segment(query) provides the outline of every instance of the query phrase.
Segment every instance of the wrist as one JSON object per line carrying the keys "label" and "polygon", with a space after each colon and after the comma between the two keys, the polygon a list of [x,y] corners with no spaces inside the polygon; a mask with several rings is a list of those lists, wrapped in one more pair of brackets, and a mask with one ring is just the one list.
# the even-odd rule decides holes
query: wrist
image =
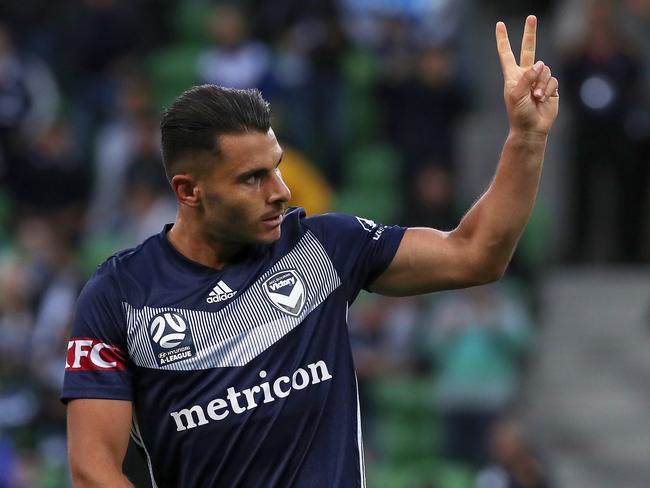
{"label": "wrist", "polygon": [[508,135],[508,139],[514,142],[518,142],[523,143],[534,145],[545,145],[548,137],[548,133],[541,132],[537,131],[533,131],[521,130],[511,128]]}

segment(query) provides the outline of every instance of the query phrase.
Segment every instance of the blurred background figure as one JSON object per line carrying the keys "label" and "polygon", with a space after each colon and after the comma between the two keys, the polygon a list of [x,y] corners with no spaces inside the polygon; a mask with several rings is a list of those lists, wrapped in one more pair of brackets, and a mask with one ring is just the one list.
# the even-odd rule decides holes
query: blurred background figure
{"label": "blurred background figure", "polygon": [[455,154],[453,146],[453,135],[456,129],[456,124],[468,107],[466,80],[453,64],[453,54],[447,47],[419,47],[416,55],[412,57],[406,73],[390,72],[384,73],[385,78],[380,89],[380,97],[386,101],[386,118],[385,137],[392,141],[402,152],[409,166],[417,165],[424,161],[433,161],[444,168],[453,169]]}
{"label": "blurred background figure", "polygon": [[23,54],[14,43],[13,36],[6,24],[0,22],[0,182],[12,177],[8,173],[12,168],[8,162],[21,153],[23,147],[21,139],[31,134],[38,134],[50,126],[55,118],[59,107],[60,99],[58,87],[50,68],[34,54]]}
{"label": "blurred background figure", "polygon": [[7,174],[6,190],[16,206],[25,211],[46,214],[52,214],[65,211],[76,211],[80,213],[87,200],[91,181],[88,169],[81,158],[81,153],[70,127],[65,121],[56,121],[42,131],[31,134],[31,141],[24,141],[25,146],[21,153],[13,155]]}
{"label": "blurred background figure", "polygon": [[427,226],[443,230],[450,230],[456,226],[459,220],[459,213],[455,207],[454,182],[450,169],[438,164],[433,163],[422,165],[413,169],[406,182],[408,186],[405,195],[405,206],[406,210],[401,220],[405,225],[414,226]]}
{"label": "blurred background figure", "polygon": [[202,52],[197,60],[197,68],[198,80],[202,83],[209,83],[236,88],[262,88],[267,83],[267,79],[270,73],[271,54],[269,49],[264,43],[251,39],[244,12],[234,4],[227,4],[216,8],[210,17],[208,26],[209,34],[215,45]]}
{"label": "blurred background figure", "polygon": [[[120,81],[116,102],[108,119],[98,128],[92,150],[94,166],[93,170],[94,178],[86,220],[85,232],[88,238],[104,237],[112,232],[119,224],[119,214],[116,210],[120,207],[126,198],[125,189],[129,162],[136,158],[138,146],[147,145],[143,139],[147,137],[143,132],[143,128],[149,120],[149,125],[156,124],[157,117],[154,113],[151,89],[145,79],[136,72],[126,73]],[[149,146],[154,145],[159,135],[151,133],[151,127],[148,132],[150,140]]]}
{"label": "blurred background figure", "polygon": [[642,257],[644,240],[647,230],[647,191],[650,174],[648,160],[642,158],[639,136],[634,116],[642,106],[643,98],[641,91],[642,61],[639,50],[626,36],[618,19],[616,3],[608,0],[593,0],[588,3],[583,35],[564,52],[563,86],[573,119],[572,157],[574,194],[572,223],[575,230],[571,254],[572,260],[608,260],[639,261]]}
{"label": "blurred background figure", "polygon": [[338,3],[334,0],[312,0],[306,1],[282,0],[277,2],[262,2],[250,13],[257,35],[276,49],[275,65],[272,69],[273,86],[267,91],[272,104],[279,103],[281,112],[285,113],[283,120],[285,133],[298,148],[306,151],[331,184],[339,184],[346,154],[346,146],[350,141],[349,113],[346,107],[348,93],[344,70],[349,48],[349,43],[341,25]]}
{"label": "blurred background figure", "polygon": [[478,287],[451,294],[443,294],[435,300],[426,319],[431,330],[431,343],[433,356],[438,372],[436,384],[436,395],[442,417],[443,454],[451,459],[461,461],[476,467],[483,465],[488,459],[490,433],[498,419],[503,415],[515,397],[522,365],[521,360],[531,340],[531,321],[525,308],[499,284]]}
{"label": "blurred background figure", "polygon": [[545,472],[545,468],[537,456],[532,450],[522,431],[521,426],[512,420],[502,420],[492,429],[490,437],[490,452],[491,464],[478,473],[476,483],[476,488],[552,488]]}
{"label": "blurred background figure", "polygon": [[[281,169],[293,195],[290,205],[303,206],[309,214],[338,210],[381,222],[452,229],[472,201],[488,186],[507,127],[502,100],[502,80],[492,40],[495,20],[506,20],[515,40],[525,13],[539,15],[539,54],[557,73],[563,102],[557,129],[550,137],[538,205],[503,284],[404,300],[361,294],[350,311],[349,326],[360,384],[368,481],[370,488],[501,488],[565,486],[645,488],[650,475],[647,460],[650,451],[645,379],[649,377],[647,311],[650,253],[650,0],[407,1],[333,0],[171,0],[157,3],[96,0],[56,2],[26,0],[0,3],[0,449],[0,488],[63,488],[69,486],[65,455],[65,410],[57,400],[69,326],[79,288],[107,255],[156,233],[176,214],[160,160],[158,118],[161,109],[194,83],[259,88],[272,105],[273,127],[285,152]],[[127,463],[134,479],[147,479],[145,463],[131,451]]]}

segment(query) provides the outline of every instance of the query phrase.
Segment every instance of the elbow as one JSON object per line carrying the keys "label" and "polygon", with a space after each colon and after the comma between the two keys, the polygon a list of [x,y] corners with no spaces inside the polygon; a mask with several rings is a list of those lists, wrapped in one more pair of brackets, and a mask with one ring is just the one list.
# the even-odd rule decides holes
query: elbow
{"label": "elbow", "polygon": [[83,463],[74,461],[70,458],[70,470],[72,485],[76,488],[84,488],[97,486],[100,481],[97,479],[97,475],[90,467]]}
{"label": "elbow", "polygon": [[122,474],[121,470],[111,469],[98,469],[99,463],[85,462],[76,461],[70,457],[70,474],[73,488],[98,488],[103,487],[116,486],[117,481]]}
{"label": "elbow", "polygon": [[82,466],[70,463],[70,471],[72,486],[76,488],[83,488],[88,487],[93,485],[94,481],[91,475],[88,470],[83,468]]}
{"label": "elbow", "polygon": [[505,273],[505,268],[490,267],[490,268],[481,269],[476,271],[473,276],[468,285],[469,286],[477,286],[489,284],[497,281],[501,279]]}
{"label": "elbow", "polygon": [[475,261],[472,274],[472,282],[471,286],[483,285],[495,282],[499,280],[504,276],[510,260],[505,261],[496,259],[492,256],[485,256]]}
{"label": "elbow", "polygon": [[494,266],[488,267],[488,269],[484,271],[484,280],[483,284],[487,284],[495,282],[499,280],[504,276],[507,269],[507,264],[500,266]]}

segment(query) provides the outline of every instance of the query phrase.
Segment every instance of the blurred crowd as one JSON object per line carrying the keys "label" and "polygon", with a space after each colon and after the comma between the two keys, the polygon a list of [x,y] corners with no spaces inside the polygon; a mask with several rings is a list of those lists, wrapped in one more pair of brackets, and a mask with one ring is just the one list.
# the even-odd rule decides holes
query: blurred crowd
{"label": "blurred crowd", "polygon": [[565,124],[568,227],[558,253],[547,254],[554,239],[540,223],[532,225],[504,283],[469,290],[401,300],[362,295],[349,321],[363,397],[371,487],[551,487],[544,465],[514,413],[535,335],[535,277],[546,262],[649,262],[650,91],[650,0],[485,1],[259,0],[238,1],[176,0],[125,2],[117,0],[24,0],[0,5],[0,488],[66,487],[65,409],[58,401],[64,354],[77,293],[96,266],[114,251],[137,244],[175,218],[175,204],[160,162],[158,118],[161,109],[193,84],[212,83],[238,88],[257,87],[271,103],[274,128],[285,150],[282,172],[293,194],[292,205],[304,206],[309,214],[337,210],[385,222],[453,229],[471,196],[458,194],[462,120],[486,105],[477,94],[483,68],[497,60],[476,60],[468,53],[480,15],[518,18],[532,11],[553,25],[554,69],[560,80]]}

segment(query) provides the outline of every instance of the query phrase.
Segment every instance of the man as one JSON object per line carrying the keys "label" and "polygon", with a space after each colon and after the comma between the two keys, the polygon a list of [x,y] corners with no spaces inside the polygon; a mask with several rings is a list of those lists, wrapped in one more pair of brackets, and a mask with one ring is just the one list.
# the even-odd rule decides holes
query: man
{"label": "man", "polygon": [[186,92],[164,113],[161,125],[164,167],[179,204],[176,222],[134,249],[117,253],[102,264],[81,293],[67,357],[63,400],[68,403],[70,465],[75,486],[132,487],[120,470],[130,434],[144,451],[154,487],[365,487],[356,380],[346,327],[347,309],[362,287],[386,295],[408,295],[486,283],[502,276],[534,204],[547,136],[558,110],[557,81],[542,62],[534,63],[536,18],[527,18],[519,66],[514,59],[503,22],[496,25],[496,38],[505,80],[505,99],[511,127],[493,183],[452,232],[423,228],[384,227],[366,219],[330,214],[306,218],[300,210],[282,211],[291,196],[279,173],[282,151],[270,127],[268,107],[256,91],[229,90],[207,85]]}

